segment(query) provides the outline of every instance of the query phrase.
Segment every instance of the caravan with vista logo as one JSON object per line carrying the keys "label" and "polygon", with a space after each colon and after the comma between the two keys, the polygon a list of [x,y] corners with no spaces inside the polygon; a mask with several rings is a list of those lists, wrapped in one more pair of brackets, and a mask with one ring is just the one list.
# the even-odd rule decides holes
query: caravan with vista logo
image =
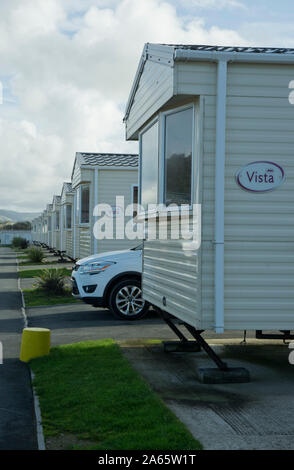
{"label": "caravan with vista logo", "polygon": [[[125,118],[127,140],[138,140],[140,151],[140,193],[145,212],[141,217],[149,227],[155,220],[158,228],[162,225],[161,210],[171,203],[189,205],[191,223],[193,204],[201,204],[201,243],[188,251],[185,239],[146,239],[143,250],[143,297],[153,305],[175,316],[198,331],[213,330],[220,334],[227,330],[252,330],[261,331],[272,330],[285,332],[284,337],[290,337],[294,326],[294,121],[293,94],[290,90],[294,83],[294,49],[260,48],[148,44],[144,48],[128,101]],[[154,217],[148,219],[148,206],[152,203],[161,205]],[[174,212],[170,212],[167,224],[171,229]]]}

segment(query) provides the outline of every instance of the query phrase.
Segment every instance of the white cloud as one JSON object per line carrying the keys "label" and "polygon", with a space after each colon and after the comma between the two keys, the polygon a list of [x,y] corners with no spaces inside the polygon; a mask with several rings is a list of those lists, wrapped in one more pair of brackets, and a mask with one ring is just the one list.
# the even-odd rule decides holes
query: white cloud
{"label": "white cloud", "polygon": [[16,97],[17,107],[9,111],[6,106],[0,106],[0,137],[1,141],[0,172],[0,207],[33,209],[40,210],[50,201],[54,193],[60,193],[62,182],[70,178],[75,151],[116,151],[120,152],[137,151],[137,143],[124,142],[123,108],[128,96],[141,53],[145,42],[225,44],[241,44],[245,42],[235,30],[216,27],[207,28],[202,18],[193,18],[186,21],[178,15],[176,9],[169,1],[155,0],[28,0],[2,0],[0,11],[0,57],[2,74],[10,76],[11,93]]}
{"label": "white cloud", "polygon": [[246,5],[242,2],[238,0],[181,0],[181,4],[186,7],[196,7],[200,9],[207,9],[220,10],[230,8],[247,9]]}

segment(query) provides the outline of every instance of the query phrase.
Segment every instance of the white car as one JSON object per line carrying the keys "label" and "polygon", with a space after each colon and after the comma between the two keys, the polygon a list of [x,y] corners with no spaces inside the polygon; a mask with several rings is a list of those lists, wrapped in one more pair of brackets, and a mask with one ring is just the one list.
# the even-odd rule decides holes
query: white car
{"label": "white car", "polygon": [[141,288],[142,258],[142,247],[141,245],[133,249],[120,251],[109,252],[98,255],[93,255],[78,261],[75,265],[72,272],[72,287],[73,295],[88,304],[98,307],[105,307],[110,309],[114,316],[120,319],[135,320],[142,318],[148,312],[149,304],[143,300]]}

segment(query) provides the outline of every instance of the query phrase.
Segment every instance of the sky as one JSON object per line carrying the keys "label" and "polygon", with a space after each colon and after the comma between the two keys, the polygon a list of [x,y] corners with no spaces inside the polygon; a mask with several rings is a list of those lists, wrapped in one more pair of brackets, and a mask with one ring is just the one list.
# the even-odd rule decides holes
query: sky
{"label": "sky", "polygon": [[294,16],[293,3],[287,0],[164,0],[0,0],[0,208],[21,211],[42,211],[48,203],[52,203],[53,194],[60,194],[63,181],[70,181],[75,152],[138,152],[137,142],[126,142],[123,120],[125,107],[145,42],[255,46],[294,47]]}

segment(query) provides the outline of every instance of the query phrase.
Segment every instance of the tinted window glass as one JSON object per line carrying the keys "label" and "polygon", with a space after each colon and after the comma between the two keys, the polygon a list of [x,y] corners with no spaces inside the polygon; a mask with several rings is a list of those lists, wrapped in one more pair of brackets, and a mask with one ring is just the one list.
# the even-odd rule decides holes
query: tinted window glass
{"label": "tinted window glass", "polygon": [[81,191],[81,223],[89,223],[89,187],[87,186],[82,186]]}
{"label": "tinted window glass", "polygon": [[72,206],[68,204],[66,206],[66,212],[65,216],[66,214],[65,227],[68,229],[72,228],[71,227],[71,220],[72,210]]}
{"label": "tinted window glass", "polygon": [[60,212],[58,211],[56,211],[56,230],[59,230],[60,226]]}
{"label": "tinted window glass", "polygon": [[192,138],[193,132],[192,128],[193,118],[193,110],[191,108],[171,114],[165,116],[165,202],[167,206],[172,203],[179,204],[191,204],[192,156]]}

